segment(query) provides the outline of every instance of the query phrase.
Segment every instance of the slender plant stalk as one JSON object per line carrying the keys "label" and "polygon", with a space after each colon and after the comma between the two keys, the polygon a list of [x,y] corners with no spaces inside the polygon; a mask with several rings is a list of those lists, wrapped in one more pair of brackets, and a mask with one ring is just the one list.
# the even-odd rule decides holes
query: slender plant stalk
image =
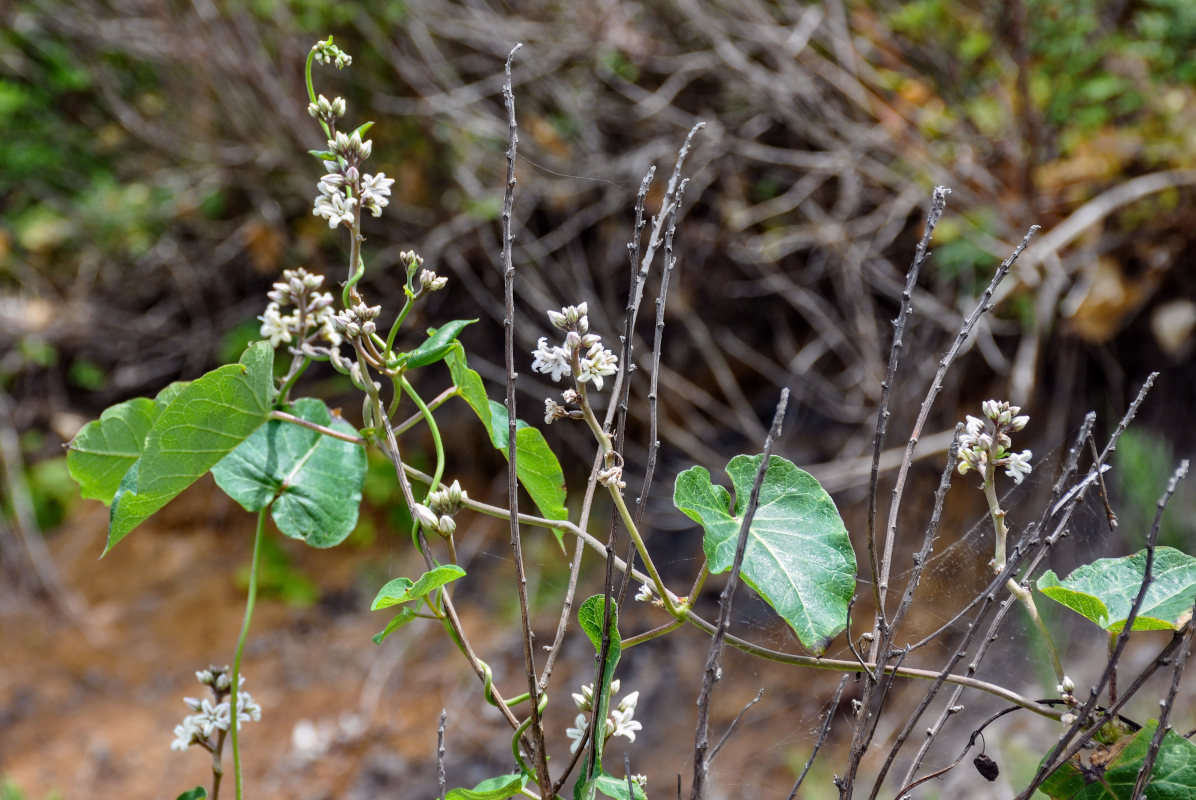
{"label": "slender plant stalk", "polygon": [[248,634],[255,605],[261,546],[264,533],[266,508],[262,508],[258,513],[250,571],[248,592],[242,626],[237,643],[232,670],[230,692],[230,710],[231,718],[229,728],[233,754],[236,800],[242,800],[242,776],[238,737],[237,723],[240,676],[240,668],[244,647]]}

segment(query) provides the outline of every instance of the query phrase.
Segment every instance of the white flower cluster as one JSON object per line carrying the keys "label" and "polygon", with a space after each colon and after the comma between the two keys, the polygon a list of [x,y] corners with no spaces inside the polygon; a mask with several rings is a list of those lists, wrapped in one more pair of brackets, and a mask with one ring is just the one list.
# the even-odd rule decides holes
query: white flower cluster
{"label": "white flower cluster", "polygon": [[1006,401],[987,400],[982,403],[983,419],[967,416],[965,434],[961,437],[958,458],[958,471],[964,475],[970,470],[977,470],[986,480],[991,480],[990,467],[1005,466],[1006,474],[1019,484],[1032,470],[1031,463],[1032,451],[1026,450],[1020,453],[1014,453],[1009,450],[1012,444],[1009,434],[1024,429],[1029,420],[1028,416],[1018,414],[1020,407],[1011,405]]}
{"label": "white flower cluster", "polygon": [[[642,730],[642,724],[633,718],[638,700],[639,691],[635,691],[624,697],[615,708],[610,710],[604,726],[604,741],[616,736],[624,736],[630,741],[635,741],[636,732]],[[566,736],[572,741],[571,752],[576,752],[585,736],[588,725],[587,714],[593,712],[593,686],[588,684],[582,686],[580,692],[571,694],[581,712],[576,717],[574,726],[566,729]],[[610,691],[612,696],[619,691],[620,681],[615,679],[611,684]]]}
{"label": "white flower cluster", "polygon": [[555,328],[565,331],[564,346],[548,345],[547,337],[541,337],[533,354],[532,370],[550,375],[555,382],[567,375],[574,375],[578,383],[593,382],[596,389],[601,389],[604,377],[614,374],[617,368],[617,356],[602,346],[600,336],[589,332],[587,304],[583,302],[576,306],[567,306],[559,312],[549,311],[548,316]]}
{"label": "white flower cluster", "polygon": [[[267,295],[270,301],[262,315],[257,318],[261,321],[260,335],[274,347],[295,342],[302,344],[316,337],[322,337],[334,347],[340,345],[341,337],[332,324],[332,312],[333,298],[330,293],[317,291],[323,286],[324,276],[309,273],[302,268],[284,271],[282,280],[275,283]],[[282,308],[294,308],[289,314],[282,314]]]}
{"label": "white flower cluster", "polygon": [[[171,745],[171,750],[184,751],[194,744],[198,744],[213,752],[220,745],[211,738],[214,734],[228,731],[231,723],[231,704],[226,698],[230,692],[231,680],[227,669],[212,668],[195,672],[200,683],[211,688],[216,700],[208,699],[184,698],[184,702],[194,714],[188,715],[174,729],[175,738]],[[261,721],[261,709],[248,692],[237,691],[237,731],[244,720]],[[245,677],[241,676],[239,683],[243,685]]]}
{"label": "white flower cluster", "polygon": [[339,131],[328,142],[328,151],[338,158],[322,162],[328,171],[318,182],[318,194],[313,205],[313,215],[327,219],[331,229],[342,223],[352,225],[356,208],[369,211],[377,218],[388,204],[394,179],[387,178],[384,173],[362,174],[358,166],[372,154],[372,140],[362,140],[359,130],[349,135]]}

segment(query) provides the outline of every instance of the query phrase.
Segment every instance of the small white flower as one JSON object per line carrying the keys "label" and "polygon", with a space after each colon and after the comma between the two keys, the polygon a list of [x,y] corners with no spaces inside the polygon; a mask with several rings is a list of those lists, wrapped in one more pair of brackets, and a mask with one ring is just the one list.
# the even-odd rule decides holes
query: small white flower
{"label": "small white flower", "polygon": [[[255,702],[249,693],[245,692],[238,692],[237,727],[239,731],[243,720],[260,721],[262,713],[260,705]],[[231,718],[231,708],[229,708],[229,715]]]}
{"label": "small white flower", "polygon": [[1030,474],[1032,467],[1030,460],[1032,456],[1032,451],[1026,450],[1019,454],[1009,454],[1004,461],[1006,469],[1006,475],[1013,478],[1016,484],[1020,484],[1026,475]]}
{"label": "small white flower", "polygon": [[612,352],[603,348],[600,342],[594,342],[586,356],[580,360],[580,374],[578,378],[579,383],[592,380],[596,388],[601,390],[603,383],[603,377],[614,374],[617,369],[617,356]]}
{"label": "small white flower", "polygon": [[610,712],[610,718],[613,723],[613,731],[609,736],[623,736],[630,741],[635,741],[635,732],[642,730],[642,724],[633,718],[638,700],[638,690],[628,695],[620,702],[618,708]]}
{"label": "small white flower", "polygon": [[[272,347],[277,347],[283,343],[290,343],[292,339],[291,328],[292,318],[288,316],[282,316],[277,302],[270,302],[263,315],[257,317],[262,323],[259,334],[264,338],[269,340]],[[197,677],[206,674],[207,681],[200,677],[200,681],[210,685],[213,679],[210,672],[205,670],[197,673]]]}
{"label": "small white flower", "polygon": [[587,718],[585,714],[578,714],[574,722],[574,726],[566,729],[566,736],[573,742],[570,747],[571,754],[577,752],[585,735],[588,724]]}
{"label": "small white flower", "polygon": [[1001,412],[1001,404],[993,398],[982,402],[982,412],[990,419],[995,421],[999,416]]}
{"label": "small white flower", "polygon": [[371,211],[375,217],[380,216],[382,208],[386,207],[391,193],[390,186],[394,183],[394,179],[387,178],[383,172],[376,175],[367,174],[362,176],[360,200],[363,208]]}
{"label": "small white flower", "polygon": [[196,735],[198,732],[191,723],[191,718],[187,717],[180,725],[175,726],[174,731],[175,738],[171,745],[171,749],[182,752],[187,750],[197,739]]}
{"label": "small white flower", "polygon": [[647,583],[644,583],[635,596],[635,600],[642,602],[653,602],[655,595],[655,591],[651,585]]}
{"label": "small white flower", "polygon": [[532,370],[550,375],[555,382],[563,377],[571,373],[572,369],[568,351],[558,346],[549,346],[546,337],[541,337],[538,341],[538,347],[533,353],[534,358],[532,366]]}
{"label": "small white flower", "polygon": [[329,221],[329,227],[333,228],[342,223],[352,224],[353,219],[353,209],[357,202],[356,198],[346,197],[341,191],[335,191],[331,193],[324,193],[322,184],[320,184],[321,194],[316,198],[313,208],[313,215],[323,217]]}

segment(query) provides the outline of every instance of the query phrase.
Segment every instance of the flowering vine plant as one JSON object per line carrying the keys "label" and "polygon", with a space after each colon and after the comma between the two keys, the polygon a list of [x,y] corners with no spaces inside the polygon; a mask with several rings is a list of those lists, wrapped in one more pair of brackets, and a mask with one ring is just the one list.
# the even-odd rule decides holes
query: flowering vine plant
{"label": "flowering vine plant", "polygon": [[[580,503],[568,504],[563,469],[538,428],[516,417],[515,369],[528,355],[515,352],[510,218],[517,139],[509,57],[505,88],[510,130],[502,257],[506,311],[506,400],[495,402],[457,337],[473,320],[452,320],[419,335],[404,324],[415,305],[449,284],[414,252],[402,252],[403,296],[372,305],[365,295],[362,214],[382,215],[396,181],[366,168],[373,152],[369,123],[346,129],[347,101],[314,92],[313,63],[347,67],[352,61],[330,38],[313,46],[305,67],[309,109],[327,145],[311,153],[323,165],[311,212],[348,236],[348,268],[338,297],[324,276],[289,268],[268,292],[258,340],[235,363],[109,408],[71,441],[68,464],[84,495],[111,506],[106,552],[205,473],[257,520],[245,616],[230,666],[196,673],[213,697],[183,700],[191,712],[175,730],[174,750],[204,749],[212,755],[213,783],[179,796],[219,798],[225,737],[232,743],[236,798],[243,794],[238,730],[263,710],[242,687],[241,660],[252,617],[267,513],[280,533],[321,549],[342,543],[356,526],[368,447],[386,455],[412,520],[410,536],[426,568],[413,578],[397,576],[380,588],[371,608],[394,613],[376,642],[420,618],[438,621],[478,678],[479,701],[495,706],[511,726],[511,771],[470,788],[440,789],[451,800],[555,799],[571,780],[574,800],[646,798],[647,782],[640,774],[614,775],[603,760],[612,739],[651,735],[636,718],[638,690],[616,700],[621,653],[688,625],[712,637],[698,704],[691,797],[704,797],[710,768],[709,705],[725,644],[776,662],[844,673],[832,710],[852,674],[864,686],[852,705],[852,747],[845,773],[835,781],[841,797],[850,797],[894,677],[930,680],[933,684],[876,779],[875,797],[905,736],[944,685],[954,690],[900,786],[902,798],[928,777],[916,775],[932,740],[959,710],[963,690],[986,692],[1065,729],[1022,798],[1040,787],[1052,797],[1137,797],[1119,789],[1106,796],[1072,791],[1113,775],[1132,772],[1135,791],[1180,780],[1196,786],[1196,747],[1167,729],[1167,709],[1146,726],[1129,727],[1116,713],[1132,691],[1099,703],[1130,631],[1150,626],[1174,631],[1168,663],[1184,664],[1192,637],[1191,606],[1196,593],[1196,558],[1148,543],[1144,552],[1098,568],[1120,578],[1112,588],[1081,568],[1064,580],[1047,571],[1037,580],[1038,591],[1104,626],[1112,639],[1107,670],[1086,698],[1079,696],[1035,604],[1029,576],[1066,527],[1071,508],[1102,474],[1107,450],[1086,475],[1077,475],[1080,447],[1091,435],[1091,417],[1058,479],[1050,508],[1011,551],[996,469],[1018,484],[1033,470],[1031,451],[1013,452],[1011,439],[1030,422],[1017,406],[991,399],[956,432],[930,526],[900,605],[887,602],[899,490],[883,542],[873,534],[877,480],[874,465],[866,542],[873,581],[861,583],[851,537],[832,499],[814,477],[772,451],[788,396],[783,394],[762,454],[737,456],[725,465],[732,492],[697,465],[675,476],[673,504],[701,529],[702,563],[685,595],[667,586],[639,524],[655,461],[655,408],[651,413],[651,449],[638,502],[629,506],[622,437],[635,325],[647,273],[660,251],[664,262],[648,396],[654,397],[668,278],[675,263],[673,236],[686,185],[680,174],[697,126],[681,150],[646,241],[641,239],[643,205],[653,173],[641,185],[631,254],[635,275],[618,354],[591,327],[587,301],[546,311],[555,335],[540,337],[530,367],[565,386],[544,402],[544,423],[583,422],[594,438],[595,466]],[[970,632],[946,666],[931,670],[906,660],[920,645],[898,646],[896,638],[929,553],[953,470],[979,475],[994,533],[993,586],[967,608]],[[457,558],[458,517],[471,512],[508,519],[515,575],[512,588],[521,609],[526,686],[500,686],[472,645],[453,598],[454,586],[468,577]],[[973,675],[1010,603],[993,612],[1001,585],[1019,601],[1046,645],[1056,674],[1055,697],[1037,701]],[[507,508],[477,502],[448,472],[436,409],[460,397],[510,464]],[[558,633],[540,660],[526,589],[521,539],[529,528],[577,543]],[[580,630],[594,647],[596,677],[571,695],[580,713],[565,731],[544,726],[553,666],[568,631]],[[730,633],[732,599],[741,581],[771,606],[806,650],[798,654],[773,650]],[[317,398],[291,396],[301,375],[319,361],[342,375],[361,395],[360,425],[351,423]],[[662,614],[663,625],[634,635],[620,630],[619,603],[633,580],[641,586],[634,597]],[[572,626],[572,594],[585,553],[598,553],[609,566],[604,591],[581,602]],[[434,449],[430,475],[404,460],[403,434],[425,426]],[[430,401],[416,392],[411,372],[443,361],[452,384]],[[590,532],[589,512],[596,492],[607,496],[618,523],[605,543]],[[694,607],[710,576],[725,574],[718,619],[710,622]],[[872,630],[849,631],[851,607],[870,584],[874,602]],[[936,190],[929,224],[908,280],[915,281],[947,192]],[[960,334],[965,339],[1021,247],[1003,266]],[[990,613],[993,620],[965,672],[953,671]],[[851,658],[824,658],[828,645],[846,630]],[[1094,741],[1107,749],[1102,761],[1081,761],[1080,749]],[[975,761],[984,778],[996,778],[996,764],[984,753]],[[877,461],[888,417],[887,394],[878,415]],[[629,541],[631,558],[618,558],[614,544],[620,528]],[[535,504],[535,515],[519,509],[520,485]],[[593,402],[610,384],[604,419]],[[828,710],[818,746],[827,737],[834,714]],[[889,369],[895,374],[900,348],[895,343]],[[571,754],[550,765],[550,749]],[[898,325],[903,327],[910,296],[907,290]],[[901,470],[910,467],[914,434]]]}

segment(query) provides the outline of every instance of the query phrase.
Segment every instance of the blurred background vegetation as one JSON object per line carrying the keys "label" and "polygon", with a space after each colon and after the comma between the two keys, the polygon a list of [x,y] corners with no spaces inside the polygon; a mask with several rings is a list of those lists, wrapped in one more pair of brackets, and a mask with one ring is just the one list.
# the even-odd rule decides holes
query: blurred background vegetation
{"label": "blurred background vegetation", "polygon": [[[515,215],[519,350],[530,351],[546,326],[543,309],[589,299],[593,327],[613,339],[626,291],[634,194],[650,164],[659,167],[649,212],[688,130],[705,120],[689,162],[661,375],[662,486],[692,462],[716,469],[733,454],[758,450],[780,386],[795,392],[781,453],[816,472],[844,506],[860,499],[893,318],[934,185],[953,189],[919,285],[894,407],[890,447],[905,435],[940,356],[1000,263],[1033,223],[1044,229],[998,292],[996,308],[970,342],[924,437],[924,452],[946,449],[945,431],[986,396],[1007,397],[1030,410],[1036,451],[1061,447],[1089,408],[1110,426],[1151,370],[1163,373],[1110,478],[1135,550],[1174,460],[1196,450],[1196,206],[1196,6],[1185,0],[1049,0],[778,3],[761,0],[525,0],[416,0],[350,3],[321,0],[14,0],[0,5],[0,421],[5,435],[5,528],[53,529],[71,510],[74,494],[61,460],[61,444],[105,406],[232,360],[255,334],[264,292],[282,269],[297,266],[343,278],[344,237],[310,213],[320,166],[306,152],[323,144],[306,108],[301,69],[311,43],[330,34],[355,58],[350,71],[317,70],[317,92],[348,99],[350,121],[375,120],[373,167],[396,179],[395,199],[380,220],[367,219],[367,298],[393,307],[402,294],[398,253],[413,247],[452,282],[413,319],[412,331],[452,318],[482,318],[462,338],[498,397],[501,278],[497,265],[506,137],[500,71],[511,45],[524,42],[513,69],[521,135]],[[450,440],[450,461],[475,472],[480,496],[502,460],[478,454],[479,432],[466,426]],[[1195,500],[1185,489],[1163,539],[1192,547]],[[628,462],[642,465],[646,386],[634,386]],[[308,603],[316,590],[278,557],[279,594]],[[522,364],[521,404],[536,410],[550,391]],[[588,465],[589,444],[556,425],[549,440]],[[335,400],[343,390],[330,371],[310,370],[308,391]],[[649,520],[660,530],[679,525],[663,490]],[[641,363],[650,353],[652,307],[646,303],[637,345]],[[372,501],[393,499],[377,480]],[[8,568],[19,561],[6,534]]]}

